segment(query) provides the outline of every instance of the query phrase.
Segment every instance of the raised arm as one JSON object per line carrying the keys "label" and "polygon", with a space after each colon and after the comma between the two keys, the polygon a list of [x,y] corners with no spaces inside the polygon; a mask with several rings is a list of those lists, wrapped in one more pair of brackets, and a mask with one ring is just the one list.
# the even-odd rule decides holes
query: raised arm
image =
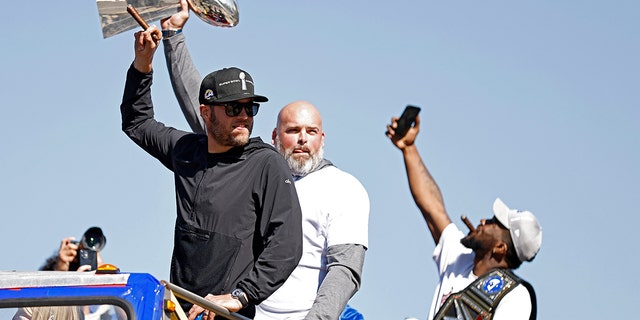
{"label": "raised arm", "polygon": [[410,189],[415,202],[422,214],[426,222],[436,244],[438,243],[443,230],[451,223],[451,221],[446,211],[442,195],[438,186],[423,162],[420,155],[415,142],[420,126],[420,118],[417,116],[414,127],[410,128],[406,135],[400,139],[393,137],[398,118],[392,118],[392,124],[387,126],[387,135],[395,146],[400,149],[403,155]]}
{"label": "raised arm", "polygon": [[167,31],[171,30],[175,31],[180,30],[180,33],[163,38],[165,58],[174,93],[182,111],[192,131],[198,133],[206,134],[205,125],[203,120],[200,116],[200,106],[198,95],[200,85],[202,78],[192,61],[185,42],[185,37],[182,31],[189,17],[189,12],[188,5],[186,0],[181,0],[181,10],[170,17],[162,20],[161,23],[163,31]]}
{"label": "raised arm", "polygon": [[122,101],[120,108],[122,119],[122,130],[128,137],[150,154],[162,162],[167,168],[172,169],[171,152],[175,143],[187,133],[167,126],[155,120],[151,92],[153,69],[152,71],[153,57],[161,37],[161,32],[157,27],[152,25],[146,32],[139,31],[135,33],[134,47],[135,58],[127,73]]}

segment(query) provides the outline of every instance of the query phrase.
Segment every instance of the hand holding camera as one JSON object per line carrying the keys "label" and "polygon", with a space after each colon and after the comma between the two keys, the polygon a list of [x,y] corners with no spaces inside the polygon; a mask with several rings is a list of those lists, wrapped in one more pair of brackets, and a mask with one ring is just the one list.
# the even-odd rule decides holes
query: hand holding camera
{"label": "hand holding camera", "polygon": [[78,252],[78,257],[80,266],[88,265],[92,266],[90,270],[96,270],[98,264],[97,255],[99,251],[103,249],[106,244],[106,239],[100,227],[90,227],[84,234],[81,240],[80,245],[80,249]]}
{"label": "hand holding camera", "polygon": [[84,270],[82,271],[96,270],[98,265],[98,252],[103,249],[106,244],[106,239],[100,227],[90,227],[83,235],[80,241],[75,240],[74,236],[63,239],[58,253],[58,259],[55,270],[60,271],[67,271]]}
{"label": "hand holding camera", "polygon": [[74,237],[68,237],[63,239],[60,245],[55,266],[55,271],[69,271],[70,265],[76,257],[79,248],[78,241],[76,241]]}

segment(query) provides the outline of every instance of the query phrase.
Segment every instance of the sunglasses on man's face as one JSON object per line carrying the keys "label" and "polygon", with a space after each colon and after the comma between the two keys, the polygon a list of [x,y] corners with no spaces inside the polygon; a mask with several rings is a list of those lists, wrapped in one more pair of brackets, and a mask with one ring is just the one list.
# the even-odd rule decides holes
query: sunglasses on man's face
{"label": "sunglasses on man's face", "polygon": [[217,105],[224,106],[226,115],[230,117],[236,117],[241,113],[243,109],[246,111],[247,116],[251,117],[255,116],[258,112],[260,104],[255,102],[246,102],[242,103],[235,101],[231,101],[233,102],[219,103],[214,104]]}

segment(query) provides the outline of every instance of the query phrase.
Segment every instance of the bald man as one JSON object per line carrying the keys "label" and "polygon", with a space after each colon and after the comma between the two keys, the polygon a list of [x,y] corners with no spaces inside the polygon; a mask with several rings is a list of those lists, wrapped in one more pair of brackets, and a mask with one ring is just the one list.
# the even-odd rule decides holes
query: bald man
{"label": "bald man", "polygon": [[334,166],[330,161],[324,158],[324,142],[325,134],[322,128],[322,118],[317,109],[308,101],[296,101],[285,106],[279,113],[276,127],[272,133],[272,142],[278,151],[285,157],[296,182],[296,188],[303,213],[303,255],[297,267],[282,287],[256,308],[256,319],[282,319],[286,316],[292,319],[338,319],[347,302],[359,289],[362,269],[368,238],[369,199],[366,190],[356,178]]}
{"label": "bald man", "polygon": [[[302,211],[303,245],[303,256],[294,271],[279,289],[256,307],[255,320],[276,319],[339,319],[349,300],[360,288],[361,274],[368,243],[368,221],[370,205],[368,194],[360,182],[353,176],[339,169],[324,157],[324,143],[325,133],[322,126],[322,118],[317,108],[307,101],[295,101],[283,107],[279,113],[276,126],[272,133],[272,143],[287,161],[294,179]],[[199,116],[198,88],[201,78],[189,55],[182,30],[189,16],[189,12],[182,0],[182,11],[162,21],[165,56],[174,92],[190,127],[195,132],[205,132],[204,120]]]}

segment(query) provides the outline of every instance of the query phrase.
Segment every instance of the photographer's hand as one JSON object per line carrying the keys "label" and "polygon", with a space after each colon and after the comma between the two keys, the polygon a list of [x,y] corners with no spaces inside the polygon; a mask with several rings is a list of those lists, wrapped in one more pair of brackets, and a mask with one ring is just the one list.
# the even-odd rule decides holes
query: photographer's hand
{"label": "photographer's hand", "polygon": [[91,271],[91,266],[89,265],[83,265],[79,267],[78,268],[76,271],[79,272]]}
{"label": "photographer's hand", "polygon": [[76,258],[78,251],[79,247],[74,237],[67,237],[61,241],[61,244],[58,252],[57,261],[55,268],[56,271],[69,271],[69,267],[71,262]]}

